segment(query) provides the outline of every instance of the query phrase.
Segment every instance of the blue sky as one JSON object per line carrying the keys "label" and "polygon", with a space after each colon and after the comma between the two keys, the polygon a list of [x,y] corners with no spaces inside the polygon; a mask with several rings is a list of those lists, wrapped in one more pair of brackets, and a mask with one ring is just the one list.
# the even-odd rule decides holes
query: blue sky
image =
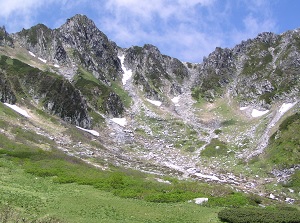
{"label": "blue sky", "polygon": [[28,28],[39,23],[43,23],[51,28],[56,28],[62,25],[69,18],[76,14],[85,14],[96,23],[97,27],[120,46],[125,48],[135,45],[142,46],[147,43],[157,46],[163,54],[178,58],[183,61],[199,62],[217,47],[230,48],[244,40],[255,37],[260,33],[266,31],[281,33],[291,29],[300,28],[300,0],[294,0],[89,0],[0,0],[0,25],[4,25],[9,33],[20,31],[23,28]]}

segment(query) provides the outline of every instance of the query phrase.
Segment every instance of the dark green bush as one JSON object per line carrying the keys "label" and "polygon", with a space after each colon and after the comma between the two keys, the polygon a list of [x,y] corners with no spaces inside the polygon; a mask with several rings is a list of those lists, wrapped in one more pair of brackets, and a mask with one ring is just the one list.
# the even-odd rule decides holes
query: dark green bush
{"label": "dark green bush", "polygon": [[232,208],[230,209],[225,209],[219,212],[218,215],[219,219],[224,222],[235,223],[299,223],[300,221],[300,213],[297,209],[292,210],[280,209],[270,209],[248,208]]}
{"label": "dark green bush", "polygon": [[210,144],[207,145],[204,150],[201,151],[201,156],[210,157],[214,157],[222,155],[226,155],[227,153],[227,146],[225,142],[221,141],[218,139],[212,139],[210,143]]}

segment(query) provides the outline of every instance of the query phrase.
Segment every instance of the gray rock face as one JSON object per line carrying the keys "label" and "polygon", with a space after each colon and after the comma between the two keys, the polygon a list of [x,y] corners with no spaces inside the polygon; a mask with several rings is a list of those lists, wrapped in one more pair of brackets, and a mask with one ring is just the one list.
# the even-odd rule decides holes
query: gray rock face
{"label": "gray rock face", "polygon": [[109,83],[111,81],[109,79],[115,80],[119,77],[122,72],[121,65],[119,60],[117,56],[117,49],[116,44],[108,40],[107,36],[98,29],[95,25],[93,21],[89,19],[85,16],[79,15],[75,15],[57,30],[60,35],[60,39],[65,49],[73,49],[72,55],[68,56],[88,70],[93,72],[96,77],[101,80],[105,83]]}
{"label": "gray rock face", "polygon": [[57,31],[49,29],[49,28],[42,24],[37,24],[39,25],[34,26],[29,29],[24,29],[16,34],[12,34],[14,41],[19,43],[23,47],[30,51],[39,57],[45,60],[50,61],[57,64],[66,64],[70,62],[70,60],[67,55],[67,54],[62,45]]}
{"label": "gray rock face", "polygon": [[278,35],[271,33],[264,33],[260,34],[254,39],[245,41],[231,49],[224,49],[218,48],[207,57],[200,66],[198,79],[196,82],[194,90],[196,92],[196,96],[205,98],[208,100],[213,100],[217,97],[222,97],[228,90],[232,97],[236,97],[241,103],[259,105],[267,108],[270,104],[287,96],[292,97],[299,97],[298,89],[300,85],[300,79],[296,72],[299,70],[299,55],[300,51],[299,42],[300,35],[296,30]]}
{"label": "gray rock face", "polygon": [[135,46],[125,50],[125,66],[133,70],[134,76],[134,83],[140,87],[144,92],[145,96],[157,100],[164,100],[164,95],[170,94],[175,95],[180,94],[182,90],[180,86],[183,82],[183,81],[189,77],[189,73],[188,70],[184,64],[178,60],[161,54],[159,50],[155,46],[147,44],[143,47],[139,47]]}
{"label": "gray rock face", "polygon": [[[111,81],[119,81],[122,73],[121,65],[117,55],[118,51],[116,44],[108,39],[106,35],[99,30],[92,21],[85,16],[81,15],[75,15],[75,16],[67,20],[67,22],[59,28],[54,30],[49,29],[45,25],[39,24],[27,30],[23,29],[22,31],[12,35],[15,41],[19,43],[23,47],[35,54],[38,57],[48,61],[47,63],[62,65],[63,67],[59,68],[59,72],[64,75],[67,79],[72,80],[78,73],[77,68],[82,68],[90,73],[105,85],[109,87],[111,86]],[[103,106],[107,109],[106,112],[111,115],[117,116],[121,115],[124,110],[124,106],[120,98],[115,92],[106,97]],[[106,91],[106,89],[102,89],[101,91]]]}
{"label": "gray rock face", "polygon": [[14,47],[13,41],[12,39],[6,31],[5,27],[3,26],[4,27],[0,27],[0,46],[4,46],[6,45],[12,47]]}
{"label": "gray rock face", "polygon": [[46,25],[39,24],[29,29],[23,29],[22,31],[12,35],[15,41],[16,41],[23,47],[32,52],[39,57],[53,63],[72,67],[73,63],[81,66],[94,74],[94,76],[106,84],[110,84],[110,79],[115,80],[119,77],[122,72],[120,62],[117,56],[117,45],[108,40],[107,36],[96,27],[93,21],[82,15],[75,15],[75,16],[67,20],[67,22],[58,29],[52,30],[45,26]]}
{"label": "gray rock face", "polygon": [[16,97],[12,89],[11,83],[6,79],[6,75],[0,70],[0,101],[3,103],[15,104],[16,101]]}
{"label": "gray rock face", "polygon": [[[116,93],[115,86],[122,88],[120,81],[123,70],[117,53],[125,56],[124,63],[125,67],[132,70],[134,87],[142,91],[146,98],[162,101],[168,101],[170,97],[176,96],[183,93],[183,89],[192,89],[192,95],[196,98],[200,97],[212,102],[217,98],[226,96],[237,99],[243,105],[255,105],[267,108],[277,100],[288,99],[293,102],[293,98],[299,97],[300,81],[299,75],[300,65],[300,30],[291,31],[278,35],[269,32],[260,34],[255,38],[243,42],[231,49],[223,49],[218,47],[198,65],[189,63],[185,64],[176,59],[162,54],[157,47],[147,44],[142,47],[135,46],[127,49],[121,49],[96,27],[93,21],[82,15],[75,15],[59,28],[52,30],[41,24],[9,36],[4,28],[0,28],[0,44],[13,46],[14,42],[32,52],[49,63],[63,65],[58,70],[63,74],[67,74],[73,85],[94,105],[93,109],[104,108],[103,112],[110,116],[120,117],[125,110],[121,96]],[[55,102],[50,100],[46,107],[63,117],[70,117],[65,115],[59,106],[55,106]],[[82,73],[80,81],[74,79],[79,76],[81,68],[94,76],[100,83],[94,83]],[[14,100],[8,88],[1,93],[3,100]],[[73,95],[72,97],[77,99],[81,102],[82,97]],[[78,113],[76,117],[82,117],[88,116]],[[86,85],[92,88],[88,91],[84,89]],[[9,85],[2,81],[2,85]]]}
{"label": "gray rock face", "polygon": [[115,117],[119,117],[123,113],[124,109],[123,103],[118,95],[112,92],[111,91],[108,97],[108,100],[105,101],[105,105],[107,113],[107,115]]}
{"label": "gray rock face", "polygon": [[5,56],[1,56],[0,73],[0,98],[1,102],[7,102],[13,104],[17,102],[17,98],[32,98],[36,103],[40,102],[47,111],[60,117],[64,120],[72,124],[80,126],[84,128],[90,128],[91,124],[87,109],[87,103],[80,93],[68,80],[64,79],[57,75],[47,72],[40,71],[39,69],[34,68],[15,59],[12,60]]}

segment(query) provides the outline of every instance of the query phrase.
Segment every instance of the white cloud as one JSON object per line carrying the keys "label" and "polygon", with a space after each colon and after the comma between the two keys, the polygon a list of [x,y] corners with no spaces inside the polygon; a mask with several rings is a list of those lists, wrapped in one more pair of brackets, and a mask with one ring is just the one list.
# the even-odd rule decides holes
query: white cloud
{"label": "white cloud", "polygon": [[173,56],[182,59],[200,62],[204,52],[206,53],[212,50],[211,39],[216,43],[214,38],[198,29],[206,26],[205,20],[194,19],[199,17],[197,8],[210,8],[215,2],[215,0],[193,0],[189,1],[181,0],[172,1],[166,0],[155,0],[151,1],[129,0],[125,1],[121,0],[109,0],[104,7],[110,12],[110,16],[99,19],[100,26],[109,33],[109,37],[125,48],[134,45],[141,45],[145,43],[149,43],[158,46],[163,53],[171,52]]}
{"label": "white cloud", "polygon": [[7,18],[13,14],[13,13],[26,14],[32,10],[32,9],[37,8],[43,4],[43,2],[38,0],[25,0],[27,1],[21,0],[12,0],[8,1],[2,0],[0,2],[0,8],[1,8],[0,12],[0,16]]}
{"label": "white cloud", "polygon": [[232,30],[230,37],[233,44],[237,44],[243,40],[256,37],[259,33],[264,32],[273,31],[273,32],[277,30],[276,22],[272,14],[270,2],[263,0],[249,0],[243,1],[244,5],[241,7],[245,7],[247,10],[249,12],[242,17],[243,27],[238,27]]}
{"label": "white cloud", "polygon": [[1,19],[3,23],[7,24],[7,28],[12,31],[19,31],[19,29],[23,28],[27,28],[32,25],[32,23],[35,17],[38,12],[38,9],[59,0],[49,0],[45,2],[46,1],[34,0],[10,0],[8,1],[4,0],[0,0],[0,19]]}
{"label": "white cloud", "polygon": [[[64,23],[68,16],[71,16],[77,13],[82,13],[93,19],[101,31],[122,47],[129,47],[133,45],[141,45],[148,43],[155,45],[160,49],[162,53],[187,61],[196,62],[201,62],[202,57],[206,56],[218,46],[225,47],[231,47],[243,40],[254,37],[259,33],[265,31],[274,31],[276,25],[271,12],[271,3],[263,0],[239,0],[235,1],[227,0],[155,0],[148,1],[134,0],[101,0],[97,1],[81,0],[74,1],[70,0],[50,0],[46,1],[36,0],[0,0],[0,20],[4,21],[4,25],[8,25],[9,31],[15,32],[41,22],[47,22],[48,27],[58,27]],[[49,7],[49,10],[57,13],[50,14],[49,18],[41,16]]]}

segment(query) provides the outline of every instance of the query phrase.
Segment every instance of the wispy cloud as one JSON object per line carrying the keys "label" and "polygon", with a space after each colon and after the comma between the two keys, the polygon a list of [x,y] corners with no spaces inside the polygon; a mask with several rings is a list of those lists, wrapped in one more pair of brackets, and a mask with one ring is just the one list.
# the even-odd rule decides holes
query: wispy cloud
{"label": "wispy cloud", "polygon": [[239,27],[235,27],[231,30],[230,41],[232,44],[236,44],[241,41],[246,39],[253,38],[258,34],[262,32],[271,31],[276,31],[277,29],[276,21],[272,13],[271,8],[271,2],[263,0],[242,0],[240,7],[245,8],[245,14],[241,17],[243,26]]}
{"label": "wispy cloud", "polygon": [[[205,20],[201,20],[201,14],[199,10],[211,7],[215,2],[215,0],[195,0],[189,1],[179,0],[175,1],[161,0],[146,1],[132,0],[125,1],[117,0],[108,0],[105,6],[106,10],[109,11],[109,16],[99,19],[101,26],[109,33],[111,38],[123,46],[128,46],[135,44],[151,43],[159,47],[163,53],[169,53],[180,58],[180,59],[198,61],[202,58],[203,53],[207,53],[210,45],[209,41],[213,39],[207,36],[203,33],[205,25]],[[198,53],[194,51],[198,49]]]}
{"label": "wispy cloud", "polygon": [[[200,62],[204,55],[205,57],[218,46],[225,47],[232,47],[242,40],[254,37],[260,32],[276,30],[276,22],[271,10],[272,2],[263,0],[171,0],[154,0],[150,1],[130,0],[100,0],[96,1],[82,0],[49,0],[45,1],[37,0],[0,0],[0,19],[3,23],[8,25],[9,30],[14,32],[31,26],[44,21],[49,27],[58,27],[64,22],[66,18],[72,16],[77,13],[87,14],[88,17],[92,18],[100,29],[119,45],[123,47],[129,47],[133,45],[141,45],[148,43],[158,46],[162,53],[187,61],[196,62]],[[48,12],[47,16],[43,15]]]}

